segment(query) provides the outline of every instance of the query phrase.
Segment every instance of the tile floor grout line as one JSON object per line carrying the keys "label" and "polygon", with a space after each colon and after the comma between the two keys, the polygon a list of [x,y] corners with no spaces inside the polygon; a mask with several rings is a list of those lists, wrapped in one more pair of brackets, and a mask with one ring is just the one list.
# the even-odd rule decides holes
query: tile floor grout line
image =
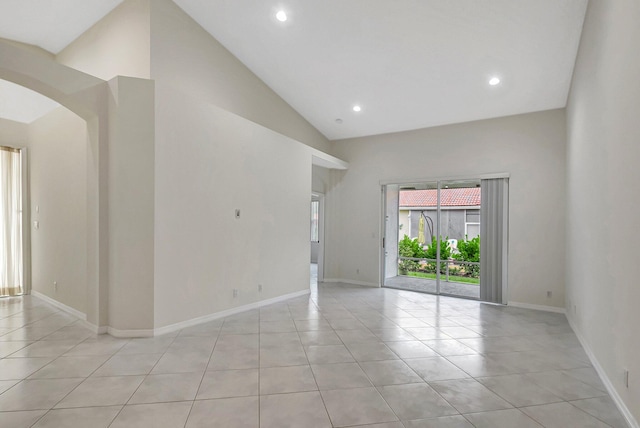
{"label": "tile floor grout line", "polygon": [[[175,335],[165,350],[162,355],[154,364],[147,374],[144,375],[144,377],[138,386],[123,405],[111,422],[110,421],[109,427],[114,423],[133,397],[140,387],[151,373],[156,366],[165,354],[168,349],[178,336],[179,335]],[[112,357],[116,354],[126,346],[126,344],[117,351],[112,356]],[[132,342],[132,340],[128,340],[127,344]],[[133,376],[140,376],[138,375],[130,375]],[[138,355],[137,353],[132,355]],[[152,339],[155,337],[151,337]]]}
{"label": "tile floor grout line", "polygon": [[207,361],[207,363],[201,379],[196,390],[193,400],[195,402],[196,399],[202,385],[202,383],[206,374],[208,370],[209,365],[213,356],[214,351],[220,337],[220,333],[222,328],[222,326],[221,326],[216,335],[211,352]]}

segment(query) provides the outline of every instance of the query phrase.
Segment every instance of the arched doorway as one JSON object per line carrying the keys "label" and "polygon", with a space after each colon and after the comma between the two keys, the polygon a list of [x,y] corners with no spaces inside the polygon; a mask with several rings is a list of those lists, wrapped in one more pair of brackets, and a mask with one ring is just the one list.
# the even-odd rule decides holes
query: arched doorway
{"label": "arched doorway", "polygon": [[108,239],[106,225],[101,222],[101,218],[106,218],[108,213],[106,186],[108,118],[107,85],[103,80],[90,76],[57,63],[54,60],[13,42],[0,40],[0,78],[25,87],[41,94],[57,102],[86,121],[87,127],[87,237],[86,247],[87,257],[86,320],[99,332],[104,332],[107,324],[108,278],[107,269]]}

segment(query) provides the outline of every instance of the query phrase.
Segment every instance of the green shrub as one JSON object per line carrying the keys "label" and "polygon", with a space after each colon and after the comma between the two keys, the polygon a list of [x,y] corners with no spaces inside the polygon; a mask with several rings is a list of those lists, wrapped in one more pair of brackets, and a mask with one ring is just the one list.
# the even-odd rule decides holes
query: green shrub
{"label": "green shrub", "polygon": [[[419,242],[417,238],[412,239],[405,235],[403,239],[399,241],[398,251],[399,257],[406,257],[436,260],[437,256],[437,239],[433,236],[431,244],[425,250]],[[419,272],[436,273],[436,262],[429,262],[423,263],[413,260],[400,260],[398,265],[400,273],[404,275],[408,272]],[[440,263],[440,274],[446,274],[446,262],[451,256],[451,249],[448,241],[448,237],[440,240],[440,259],[445,261]]]}
{"label": "green shrub", "polygon": [[[451,256],[451,249],[448,240],[447,236],[443,241],[441,236],[440,241],[440,260],[448,260]],[[432,240],[431,245],[424,251],[425,255],[424,257],[428,259],[437,259],[437,245],[438,245],[436,237],[433,237]],[[436,262],[428,262],[425,270],[428,272],[436,272]],[[440,273],[442,274],[446,273],[446,262],[440,262]]]}
{"label": "green shrub", "polygon": [[[424,258],[424,251],[417,239],[411,239],[405,234],[403,239],[399,241],[398,251],[399,257]],[[413,260],[401,260],[399,263],[399,269],[401,274],[405,274],[408,272],[413,272],[418,271],[420,266],[418,262]]]}
{"label": "green shrub", "polygon": [[425,258],[425,252],[422,247],[417,238],[411,239],[405,234],[404,237],[399,243],[399,255],[402,257]]}
{"label": "green shrub", "polygon": [[[453,258],[460,261],[476,262],[480,262],[480,237],[478,236],[470,240],[459,241],[457,246],[459,253],[454,255]],[[478,278],[480,273],[480,265],[462,265],[467,273],[474,278]]]}
{"label": "green shrub", "polygon": [[[451,251],[448,240],[448,236],[444,240],[440,239],[440,256],[441,260],[449,259],[451,255]],[[433,237],[431,243],[428,247],[424,252],[426,258],[433,259],[437,259],[437,242],[436,237]]]}

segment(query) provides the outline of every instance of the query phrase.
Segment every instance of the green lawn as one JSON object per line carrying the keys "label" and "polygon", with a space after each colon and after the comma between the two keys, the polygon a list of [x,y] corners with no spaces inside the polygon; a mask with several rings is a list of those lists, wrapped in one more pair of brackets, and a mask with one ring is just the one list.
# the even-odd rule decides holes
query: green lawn
{"label": "green lawn", "polygon": [[[468,277],[452,275],[449,275],[449,282],[455,282],[475,284],[479,284],[479,279],[477,278]],[[436,279],[436,273],[414,272],[407,272],[407,276],[417,277],[422,278]],[[446,275],[441,273],[441,279],[446,281]]]}

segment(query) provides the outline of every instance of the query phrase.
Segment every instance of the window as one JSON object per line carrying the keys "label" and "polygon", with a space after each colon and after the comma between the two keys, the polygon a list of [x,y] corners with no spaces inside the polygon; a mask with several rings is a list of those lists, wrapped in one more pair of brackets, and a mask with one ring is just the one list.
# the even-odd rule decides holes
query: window
{"label": "window", "polygon": [[319,217],[319,201],[315,200],[311,202],[311,242],[319,242],[319,227],[318,223]]}

